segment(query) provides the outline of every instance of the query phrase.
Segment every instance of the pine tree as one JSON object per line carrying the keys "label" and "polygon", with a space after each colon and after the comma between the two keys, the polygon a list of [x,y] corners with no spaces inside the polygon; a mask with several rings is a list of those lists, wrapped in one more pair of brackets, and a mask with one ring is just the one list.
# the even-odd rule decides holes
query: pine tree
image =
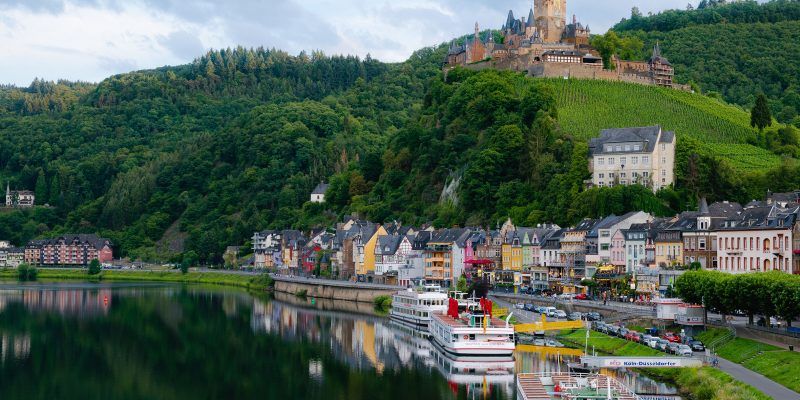
{"label": "pine tree", "polygon": [[766,96],[762,93],[757,96],[755,105],[751,111],[751,127],[757,127],[761,133],[764,129],[764,128],[772,125],[772,116],[768,105]]}
{"label": "pine tree", "polygon": [[43,170],[39,169],[38,176],[35,185],[35,193],[36,199],[41,199],[38,201],[43,202],[48,199],[47,194],[47,184],[45,175]]}

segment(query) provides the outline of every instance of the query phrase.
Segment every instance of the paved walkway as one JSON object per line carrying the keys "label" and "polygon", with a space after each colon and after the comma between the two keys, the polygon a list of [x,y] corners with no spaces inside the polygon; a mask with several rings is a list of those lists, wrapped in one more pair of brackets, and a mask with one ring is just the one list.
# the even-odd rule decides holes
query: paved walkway
{"label": "paved walkway", "polygon": [[729,374],[737,380],[752,386],[772,398],[778,400],[800,400],[800,393],[795,392],[743,366],[719,357],[719,368],[723,371]]}

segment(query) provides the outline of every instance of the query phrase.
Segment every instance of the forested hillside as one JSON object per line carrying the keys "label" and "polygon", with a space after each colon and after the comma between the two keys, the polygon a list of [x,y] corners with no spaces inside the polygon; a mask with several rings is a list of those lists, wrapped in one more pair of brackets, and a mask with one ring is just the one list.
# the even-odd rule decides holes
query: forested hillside
{"label": "forested hillside", "polygon": [[[447,46],[419,50],[407,62],[392,64],[352,57],[329,57],[319,54],[292,56],[273,50],[236,48],[210,52],[187,65],[115,75],[98,84],[36,81],[28,88],[0,87],[0,179],[15,188],[35,190],[39,207],[29,210],[0,211],[0,237],[21,244],[34,237],[66,232],[97,232],[115,241],[118,255],[158,260],[195,250],[203,262],[219,262],[226,245],[245,243],[255,230],[270,228],[308,228],[329,224],[352,212],[379,222],[397,219],[409,224],[432,222],[439,226],[473,224],[492,225],[508,217],[526,225],[552,221],[566,226],[582,218],[641,209],[665,216],[695,206],[696,196],[739,201],[762,197],[766,190],[789,190],[800,187],[800,170],[792,158],[785,159],[753,146],[757,132],[748,127],[747,112],[713,98],[652,87],[606,82],[535,80],[513,72],[452,70],[445,78],[439,69]],[[659,124],[678,133],[677,185],[655,194],[640,186],[583,190],[588,173],[586,140],[605,127]],[[759,138],[780,147],[781,154],[798,155],[798,132],[772,129]],[[310,191],[320,182],[330,182],[326,205],[308,202]]]}
{"label": "forested hillside", "polygon": [[35,189],[39,205],[47,203],[55,208],[0,213],[0,237],[19,243],[49,231],[99,231],[117,242],[122,255],[152,256],[155,251],[165,253],[167,243],[158,243],[167,230],[180,252],[182,239],[205,258],[219,257],[226,244],[239,243],[251,235],[253,230],[271,226],[310,225],[300,217],[307,214],[326,219],[319,213],[301,213],[301,207],[315,185],[358,159],[380,158],[386,139],[407,122],[423,97],[425,80],[439,73],[437,64],[442,56],[433,49],[420,50],[403,64],[385,64],[374,60],[351,57],[327,57],[321,54],[290,56],[280,51],[235,49],[210,52],[189,65],[117,75],[97,85],[35,83],[24,89],[5,87],[0,90],[0,179],[16,188]]}
{"label": "forested hillside", "polygon": [[678,82],[694,82],[705,92],[718,94],[727,101],[750,108],[754,103],[756,95],[761,91],[769,97],[772,113],[779,121],[800,126],[800,65],[795,58],[800,52],[800,0],[773,0],[762,4],[752,1],[730,2],[704,1],[705,7],[689,10],[672,10],[649,16],[643,16],[635,10],[630,17],[611,28],[622,37],[637,37],[643,41],[646,49],[650,49],[659,40],[663,53],[674,65]]}

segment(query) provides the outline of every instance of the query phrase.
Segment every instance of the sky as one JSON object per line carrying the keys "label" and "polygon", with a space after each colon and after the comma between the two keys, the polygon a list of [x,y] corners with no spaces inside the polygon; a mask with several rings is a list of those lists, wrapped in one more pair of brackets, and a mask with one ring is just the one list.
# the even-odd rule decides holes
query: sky
{"label": "sky", "polygon": [[[235,46],[275,48],[296,54],[303,50],[321,50],[327,54],[369,55],[382,61],[404,61],[415,49],[435,45],[472,31],[477,21],[483,29],[501,27],[510,8],[518,16],[527,16],[532,1],[508,0],[203,0],[0,0],[0,84],[28,85],[35,77],[51,80],[63,79],[97,82],[111,75],[137,70],[188,63],[208,50]],[[637,6],[645,14],[671,8],[685,8],[688,0],[568,0],[568,15],[574,14],[595,33],[602,33],[622,18],[629,16],[632,7]]]}

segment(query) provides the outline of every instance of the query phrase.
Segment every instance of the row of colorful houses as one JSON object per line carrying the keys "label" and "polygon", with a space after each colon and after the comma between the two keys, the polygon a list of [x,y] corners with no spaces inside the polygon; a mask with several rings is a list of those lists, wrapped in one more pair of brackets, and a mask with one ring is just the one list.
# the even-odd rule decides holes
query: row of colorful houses
{"label": "row of colorful houses", "polygon": [[452,287],[462,275],[474,280],[488,274],[492,279],[543,290],[574,290],[584,278],[632,275],[639,291],[646,292],[663,291],[690,265],[732,273],[779,271],[800,275],[800,192],[768,195],[765,201],[754,201],[744,206],[730,202],[718,202],[710,205],[703,199],[696,210],[660,219],[641,211],[595,219],[585,219],[569,229],[547,224],[530,227],[517,227],[509,220],[494,229],[475,227],[437,229],[431,226],[411,227],[394,222],[383,225],[350,217],[332,229],[320,229],[307,234],[294,230],[256,232],[252,238],[255,266],[295,274],[328,273],[334,278],[405,285],[419,279]]}
{"label": "row of colorful houses", "polygon": [[12,247],[8,241],[0,241],[0,266],[9,267],[16,267],[23,263],[40,266],[85,266],[95,259],[103,263],[111,262],[113,258],[113,243],[108,239],[91,234],[66,234],[56,237],[29,241],[25,247]]}

